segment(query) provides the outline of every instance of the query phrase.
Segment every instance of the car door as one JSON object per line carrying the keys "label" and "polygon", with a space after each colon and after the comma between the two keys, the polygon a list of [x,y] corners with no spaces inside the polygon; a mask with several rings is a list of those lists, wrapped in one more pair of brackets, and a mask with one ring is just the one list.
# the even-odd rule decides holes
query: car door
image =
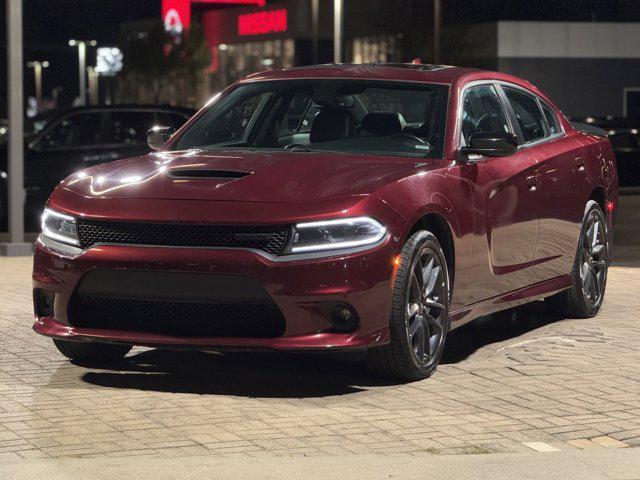
{"label": "car door", "polygon": [[73,172],[94,164],[94,159],[99,156],[103,148],[103,132],[104,110],[83,110],[68,113],[53,123],[47,128],[28,146],[25,157],[26,224],[28,229],[38,228],[39,216],[45,201],[58,183]]}
{"label": "car door", "polygon": [[[469,180],[473,193],[473,202],[475,231],[472,257],[471,284],[469,302],[479,301],[529,286],[533,271],[532,266],[538,230],[537,206],[539,199],[537,184],[537,162],[528,149],[519,148],[515,154],[507,157],[470,157],[462,171]],[[510,116],[503,98],[495,84],[487,83],[467,87],[463,92],[460,143],[465,145],[472,134],[479,132],[504,131],[512,133],[519,133]]]}
{"label": "car door", "polygon": [[572,269],[585,206],[584,199],[590,193],[580,194],[581,184],[586,184],[585,159],[580,157],[577,141],[564,135],[557,117],[557,112],[548,104],[532,93],[519,88],[503,85],[502,88],[523,132],[526,147],[537,160],[540,189],[540,202],[537,208],[540,220],[537,245],[534,257],[534,269],[532,283],[537,283],[570,273]]}

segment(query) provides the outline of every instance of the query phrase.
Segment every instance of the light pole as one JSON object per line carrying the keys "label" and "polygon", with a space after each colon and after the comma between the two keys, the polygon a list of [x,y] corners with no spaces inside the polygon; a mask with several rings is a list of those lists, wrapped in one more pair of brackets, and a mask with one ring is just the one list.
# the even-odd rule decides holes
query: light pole
{"label": "light pole", "polygon": [[319,64],[318,56],[319,44],[319,0],[311,0],[312,18],[312,55],[313,59],[312,64]]}
{"label": "light pole", "polygon": [[42,102],[42,70],[49,67],[49,61],[31,61],[27,63],[27,67],[34,69],[35,82],[36,98],[39,110]]}
{"label": "light pole", "polygon": [[89,81],[88,94],[89,92],[89,105],[97,105],[99,102],[99,75],[91,65],[87,69],[87,73]]}
{"label": "light pole", "polygon": [[434,58],[433,60],[434,64],[441,64],[440,47],[440,41],[441,19],[441,0],[434,0],[434,11],[433,38]]}
{"label": "light pole", "polygon": [[9,242],[0,244],[0,255],[29,255],[31,251],[31,245],[24,242],[24,195],[23,176],[24,170],[23,157],[24,149],[23,126],[24,111],[23,98],[23,53],[22,30],[22,0],[6,0],[7,46],[8,67],[7,71],[8,89],[8,113],[10,126],[8,140],[8,186],[7,190]]}
{"label": "light pole", "polygon": [[82,106],[86,105],[86,46],[96,46],[97,42],[94,40],[80,40],[72,39],[68,41],[70,47],[78,47],[79,69],[79,87],[80,103]]}
{"label": "light pole", "polygon": [[342,63],[343,47],[343,24],[344,4],[344,0],[334,0],[334,63]]}

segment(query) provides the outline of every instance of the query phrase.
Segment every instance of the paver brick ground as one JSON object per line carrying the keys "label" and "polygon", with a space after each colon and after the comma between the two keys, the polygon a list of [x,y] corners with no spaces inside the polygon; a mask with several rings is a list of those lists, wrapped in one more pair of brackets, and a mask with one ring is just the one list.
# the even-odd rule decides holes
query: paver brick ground
{"label": "paver brick ground", "polygon": [[361,453],[397,453],[420,454],[516,452],[640,446],[640,268],[611,268],[606,301],[599,317],[587,320],[551,319],[541,302],[519,310],[482,318],[451,333],[442,365],[431,379],[414,383],[389,383],[363,371],[361,366],[320,355],[230,354],[134,349],[126,361],[111,368],[87,368],[71,364],[56,351],[51,341],[33,333],[29,258],[0,258],[0,458],[34,457],[155,455],[172,456],[243,454],[322,455]]}

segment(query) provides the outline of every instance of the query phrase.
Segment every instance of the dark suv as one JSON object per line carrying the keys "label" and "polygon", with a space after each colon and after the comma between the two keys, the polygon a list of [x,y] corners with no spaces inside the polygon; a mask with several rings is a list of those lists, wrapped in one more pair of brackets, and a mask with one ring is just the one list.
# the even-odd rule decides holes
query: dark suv
{"label": "dark suv", "polygon": [[[146,133],[154,125],[166,125],[177,129],[193,114],[194,110],[165,106],[149,106],[124,105],[120,106],[98,106],[74,108],[63,113],[48,123],[47,127],[25,145],[25,224],[28,231],[36,231],[39,227],[39,220],[45,201],[58,183],[73,172],[94,165],[119,159],[146,154],[149,150],[146,139]],[[0,231],[6,229],[6,198],[7,166],[6,148],[0,154]]]}

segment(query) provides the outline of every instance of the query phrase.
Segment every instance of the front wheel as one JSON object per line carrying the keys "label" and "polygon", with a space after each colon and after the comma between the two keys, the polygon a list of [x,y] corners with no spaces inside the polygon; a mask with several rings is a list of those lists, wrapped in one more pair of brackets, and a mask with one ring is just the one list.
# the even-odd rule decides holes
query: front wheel
{"label": "front wheel", "polygon": [[58,350],[65,356],[75,362],[90,364],[106,364],[115,362],[121,360],[131,349],[132,345],[102,343],[76,342],[54,339],[53,341]]}
{"label": "front wheel", "polygon": [[609,234],[605,216],[600,207],[595,201],[589,201],[586,207],[581,234],[572,273],[574,284],[572,288],[546,299],[551,311],[573,318],[589,318],[597,315],[604,299],[609,261]]}
{"label": "front wheel", "polygon": [[394,284],[390,325],[391,343],[387,346],[371,349],[367,354],[367,360],[371,366],[383,374],[397,378],[415,380],[427,378],[435,372],[443,352],[446,338],[450,326],[449,311],[449,278],[446,260],[441,247],[436,237],[428,231],[419,231],[411,236],[405,244],[402,250]]}

